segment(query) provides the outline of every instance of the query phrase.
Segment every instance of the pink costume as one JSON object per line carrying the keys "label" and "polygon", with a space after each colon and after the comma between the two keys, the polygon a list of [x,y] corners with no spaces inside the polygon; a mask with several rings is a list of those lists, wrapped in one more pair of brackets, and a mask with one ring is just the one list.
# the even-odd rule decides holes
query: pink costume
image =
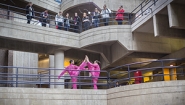
{"label": "pink costume", "polygon": [[[81,62],[83,63],[79,66],[78,66],[71,64],[67,67],[66,66],[66,70],[65,68],[58,77],[58,79],[62,76],[64,76],[62,75],[66,72],[68,72],[71,77],[73,84],[73,89],[77,89],[77,84],[76,86],[77,78],[76,78],[79,74],[80,70],[83,70],[86,65],[86,62]],[[79,71],[76,71],[77,70]]]}
{"label": "pink costume", "polygon": [[[100,73],[100,68],[98,64],[93,64],[89,62],[87,62],[87,63],[89,70],[92,70],[90,72],[93,78],[94,88],[95,89],[97,89],[97,83]],[[97,71],[98,72],[93,72],[93,71]]]}

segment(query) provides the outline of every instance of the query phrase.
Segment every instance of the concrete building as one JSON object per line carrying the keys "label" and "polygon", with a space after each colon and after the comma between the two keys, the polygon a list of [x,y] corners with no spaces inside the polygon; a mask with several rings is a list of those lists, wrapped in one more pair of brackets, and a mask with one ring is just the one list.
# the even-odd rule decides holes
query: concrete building
{"label": "concrete building", "polygon": [[[150,104],[155,105],[184,105],[185,103],[184,85],[183,85],[185,77],[184,60],[177,60],[170,61],[154,62],[152,61],[163,59],[181,59],[185,58],[185,19],[184,21],[185,15],[183,11],[185,7],[185,0],[62,0],[61,5],[53,0],[21,0],[11,1],[5,0],[0,2],[0,66],[9,66],[9,68],[4,67],[0,67],[0,82],[0,105],[12,105],[16,104],[35,105],[72,105],[76,104],[83,105],[121,105],[125,104],[132,105],[146,105]],[[47,79],[50,81],[43,84],[31,83],[33,81],[39,81],[42,75],[44,75],[48,68],[62,69],[69,65],[69,60],[73,58],[78,66],[83,60],[86,54],[91,61],[97,60],[101,61],[101,69],[107,71],[121,65],[137,62],[146,62],[144,63],[134,64],[130,66],[126,66],[120,67],[111,72],[110,75],[119,74],[110,78],[112,80],[120,80],[120,83],[125,86],[108,89],[102,86],[99,86],[100,90],[92,90],[92,86],[83,86],[78,90],[71,90],[71,84],[57,85],[51,83],[69,82],[71,78],[66,75],[65,79],[57,80],[57,77],[50,79],[50,76],[43,79]],[[117,25],[117,24],[114,18],[110,19],[111,23],[107,26],[100,25],[101,27],[94,28],[78,33],[73,32],[72,28],[68,31],[55,29],[55,25],[54,16],[62,9],[64,17],[67,12],[73,18],[76,11],[82,19],[82,12],[93,12],[96,7],[100,12],[104,4],[114,12],[118,10],[120,5],[123,5],[125,18],[122,25]],[[26,24],[25,11],[11,6],[22,8],[25,8],[25,5],[29,2],[33,2],[35,11],[42,12],[46,9],[49,10],[50,20],[47,27],[36,26],[39,19],[40,13],[36,13],[37,16],[31,24]],[[24,77],[18,78],[12,78],[4,77],[4,74],[8,74],[20,74]],[[136,84],[138,78],[134,78],[136,72],[140,72],[142,76],[141,84]],[[62,70],[53,70],[48,74],[57,76]],[[17,84],[16,82],[12,84],[3,81],[21,81],[26,83]],[[84,72],[79,75],[86,76],[90,75]],[[104,83],[110,81],[103,80],[98,83]],[[101,73],[102,78],[108,75]],[[38,87],[47,88],[49,89],[37,89]],[[129,80],[121,80],[126,78],[129,77]],[[127,83],[135,85],[124,85]],[[129,71],[127,70],[135,70],[135,72]],[[147,68],[151,68],[148,70],[143,70]],[[90,90],[83,90],[83,88],[88,89]],[[28,75],[32,75],[31,79]],[[114,13],[110,16],[116,15]],[[176,68],[180,66],[183,68]],[[12,88],[14,87],[21,87],[19,88]],[[9,10],[7,12],[7,6]]]}

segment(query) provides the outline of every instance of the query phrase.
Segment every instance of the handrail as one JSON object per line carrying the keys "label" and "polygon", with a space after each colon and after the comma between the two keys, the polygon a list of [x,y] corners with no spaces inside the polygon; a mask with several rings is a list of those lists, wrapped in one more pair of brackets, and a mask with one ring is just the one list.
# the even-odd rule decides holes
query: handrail
{"label": "handrail", "polygon": [[[142,83],[142,79],[148,77],[158,77],[163,78],[163,79],[159,81],[164,81],[165,76],[171,76],[172,78],[175,76],[185,76],[185,72],[179,72],[179,70],[184,69],[185,69],[185,66],[179,65],[181,66],[168,66],[169,64],[166,65],[166,63],[178,62],[185,62],[185,59],[161,59],[163,60],[158,60],[154,61],[154,60],[142,62],[139,62],[127,64],[123,66],[118,66],[121,67],[125,67],[128,69],[125,71],[114,72],[112,71],[117,71],[118,67],[113,70],[100,70],[101,75],[103,75],[99,77],[99,83],[96,84],[101,87],[101,86],[106,87],[106,89],[114,87],[116,82],[128,83],[131,84],[131,82],[135,82]],[[5,66],[1,66],[0,64],[0,68],[8,68],[13,70],[13,72],[9,73],[0,73],[0,83],[3,84],[13,84],[10,86],[19,86],[19,84],[37,84],[41,87],[42,84],[57,85],[63,85],[72,84],[72,82],[62,82],[58,81],[52,82],[52,80],[57,80],[57,75],[55,74],[51,74],[51,71],[56,71],[61,70],[63,69],[49,68],[37,68],[23,67]],[[60,78],[63,79],[69,79],[72,77],[74,77],[78,79],[80,81],[74,82],[80,86],[91,86],[95,84],[93,83],[91,83],[92,78],[97,78],[97,76],[89,77],[90,76],[83,74],[85,75],[76,76],[72,76],[66,75]],[[140,64],[146,63],[147,62],[154,63],[159,62],[159,64],[157,66],[143,67],[136,69],[129,68],[135,65]],[[32,70],[32,71],[36,70],[36,71],[40,70],[44,70],[48,72],[49,73],[41,74],[29,74],[19,73],[19,70]],[[147,75],[132,75],[138,72],[143,72],[154,71],[157,70],[162,71],[155,74]],[[175,70],[177,71],[171,74],[167,74],[163,73],[163,69]],[[79,70],[82,72],[90,72],[90,70],[82,70],[84,71]],[[2,78],[7,78],[7,80],[2,80]],[[92,71],[94,72],[98,72],[100,71]]]}
{"label": "handrail", "polygon": [[[81,21],[78,23],[80,23],[79,25],[75,25],[74,22],[73,18],[72,21],[69,17],[70,24],[69,31],[75,32],[79,33],[86,30],[84,26],[81,25],[85,24]],[[26,16],[26,14],[25,13],[17,12],[14,10],[16,9],[24,11],[26,11],[26,9],[13,6],[0,3],[0,5],[6,6],[7,7],[7,12],[11,12],[14,13],[19,14],[21,15]],[[58,21],[55,21],[55,16],[53,15],[48,15],[48,19],[46,20],[49,22],[44,23],[46,22],[40,22],[38,23],[45,24],[49,24],[50,29],[52,27],[56,28],[56,24],[54,24]],[[110,18],[108,22],[110,24],[116,24],[115,18],[114,14],[115,16],[115,12],[111,12],[113,13],[108,13],[110,14]],[[130,16],[129,18],[130,13],[123,13],[127,15],[125,16],[124,14],[124,20],[123,22],[127,24],[130,24],[130,19],[129,21]],[[93,21],[92,19],[91,21],[91,17],[93,20],[92,16],[93,18],[92,13],[90,16],[89,14],[90,22],[89,20],[89,25],[88,29],[95,28]],[[37,21],[41,19],[40,14],[43,12],[34,11],[35,13],[35,18]],[[16,16],[11,16],[11,15],[7,13],[7,15],[5,14],[0,14],[1,15],[13,18],[21,19],[23,18],[14,17]],[[102,23],[103,19],[104,18],[97,18],[99,19],[98,26],[102,26],[104,23],[103,21]],[[61,27],[63,29],[67,29],[63,24],[62,26],[58,26]],[[22,20],[27,20],[26,17],[24,17],[26,18]],[[33,22],[36,22],[32,20],[30,20]],[[65,18],[66,17],[62,18],[65,19]],[[13,8],[12,10],[10,9]],[[5,10],[6,10],[6,9],[2,9]]]}

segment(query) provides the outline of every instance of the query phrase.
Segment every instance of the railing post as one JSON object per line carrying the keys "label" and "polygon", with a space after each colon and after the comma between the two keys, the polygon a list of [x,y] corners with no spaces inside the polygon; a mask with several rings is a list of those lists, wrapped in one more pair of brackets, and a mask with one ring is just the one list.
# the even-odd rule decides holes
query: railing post
{"label": "railing post", "polygon": [[50,87],[51,83],[50,84],[51,80],[50,81],[51,77],[50,78],[51,74],[50,71],[52,70],[49,68],[49,89],[51,86]]}
{"label": "railing post", "polygon": [[39,73],[40,77],[40,89],[41,87],[41,73]]}
{"label": "railing post", "polygon": [[16,68],[16,87],[18,87],[18,68]]}
{"label": "railing post", "polygon": [[163,76],[163,81],[164,79],[164,75],[165,77],[164,72],[164,63],[165,62],[161,61],[161,64]]}
{"label": "railing post", "polygon": [[141,14],[143,17],[143,8],[141,3]]}
{"label": "railing post", "polygon": [[8,21],[9,20],[10,10],[9,11],[9,7],[8,5],[7,17]]}
{"label": "railing post", "polygon": [[130,86],[130,65],[128,65],[128,72],[129,84]]}
{"label": "railing post", "polygon": [[110,87],[110,82],[109,84],[110,80],[110,71],[108,71],[107,74],[107,89],[111,88]]}

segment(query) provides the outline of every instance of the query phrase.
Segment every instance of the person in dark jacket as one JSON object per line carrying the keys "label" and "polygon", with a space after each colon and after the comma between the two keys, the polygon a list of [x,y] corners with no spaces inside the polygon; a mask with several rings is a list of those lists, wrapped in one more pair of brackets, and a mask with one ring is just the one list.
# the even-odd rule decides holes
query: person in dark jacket
{"label": "person in dark jacket", "polygon": [[67,13],[65,18],[64,19],[64,27],[66,31],[69,31],[70,26],[70,22],[69,13]]}
{"label": "person in dark jacket", "polygon": [[33,19],[35,15],[34,12],[34,8],[31,6],[33,5],[32,2],[29,2],[27,6],[26,7],[26,14],[27,20],[27,24],[31,24],[30,23],[32,19],[32,17]]}
{"label": "person in dark jacket", "polygon": [[82,19],[84,27],[84,30],[88,30],[90,26],[90,22],[89,18],[86,13],[83,13],[83,19]]}
{"label": "person in dark jacket", "polygon": [[75,13],[74,20],[74,27],[75,31],[74,29],[75,32],[80,32],[80,29],[81,25],[80,24],[81,20],[77,13]]}
{"label": "person in dark jacket", "polygon": [[42,22],[42,26],[45,27],[46,27],[46,25],[49,15],[48,14],[48,10],[45,10],[45,11],[41,13],[41,17],[40,22]]}

